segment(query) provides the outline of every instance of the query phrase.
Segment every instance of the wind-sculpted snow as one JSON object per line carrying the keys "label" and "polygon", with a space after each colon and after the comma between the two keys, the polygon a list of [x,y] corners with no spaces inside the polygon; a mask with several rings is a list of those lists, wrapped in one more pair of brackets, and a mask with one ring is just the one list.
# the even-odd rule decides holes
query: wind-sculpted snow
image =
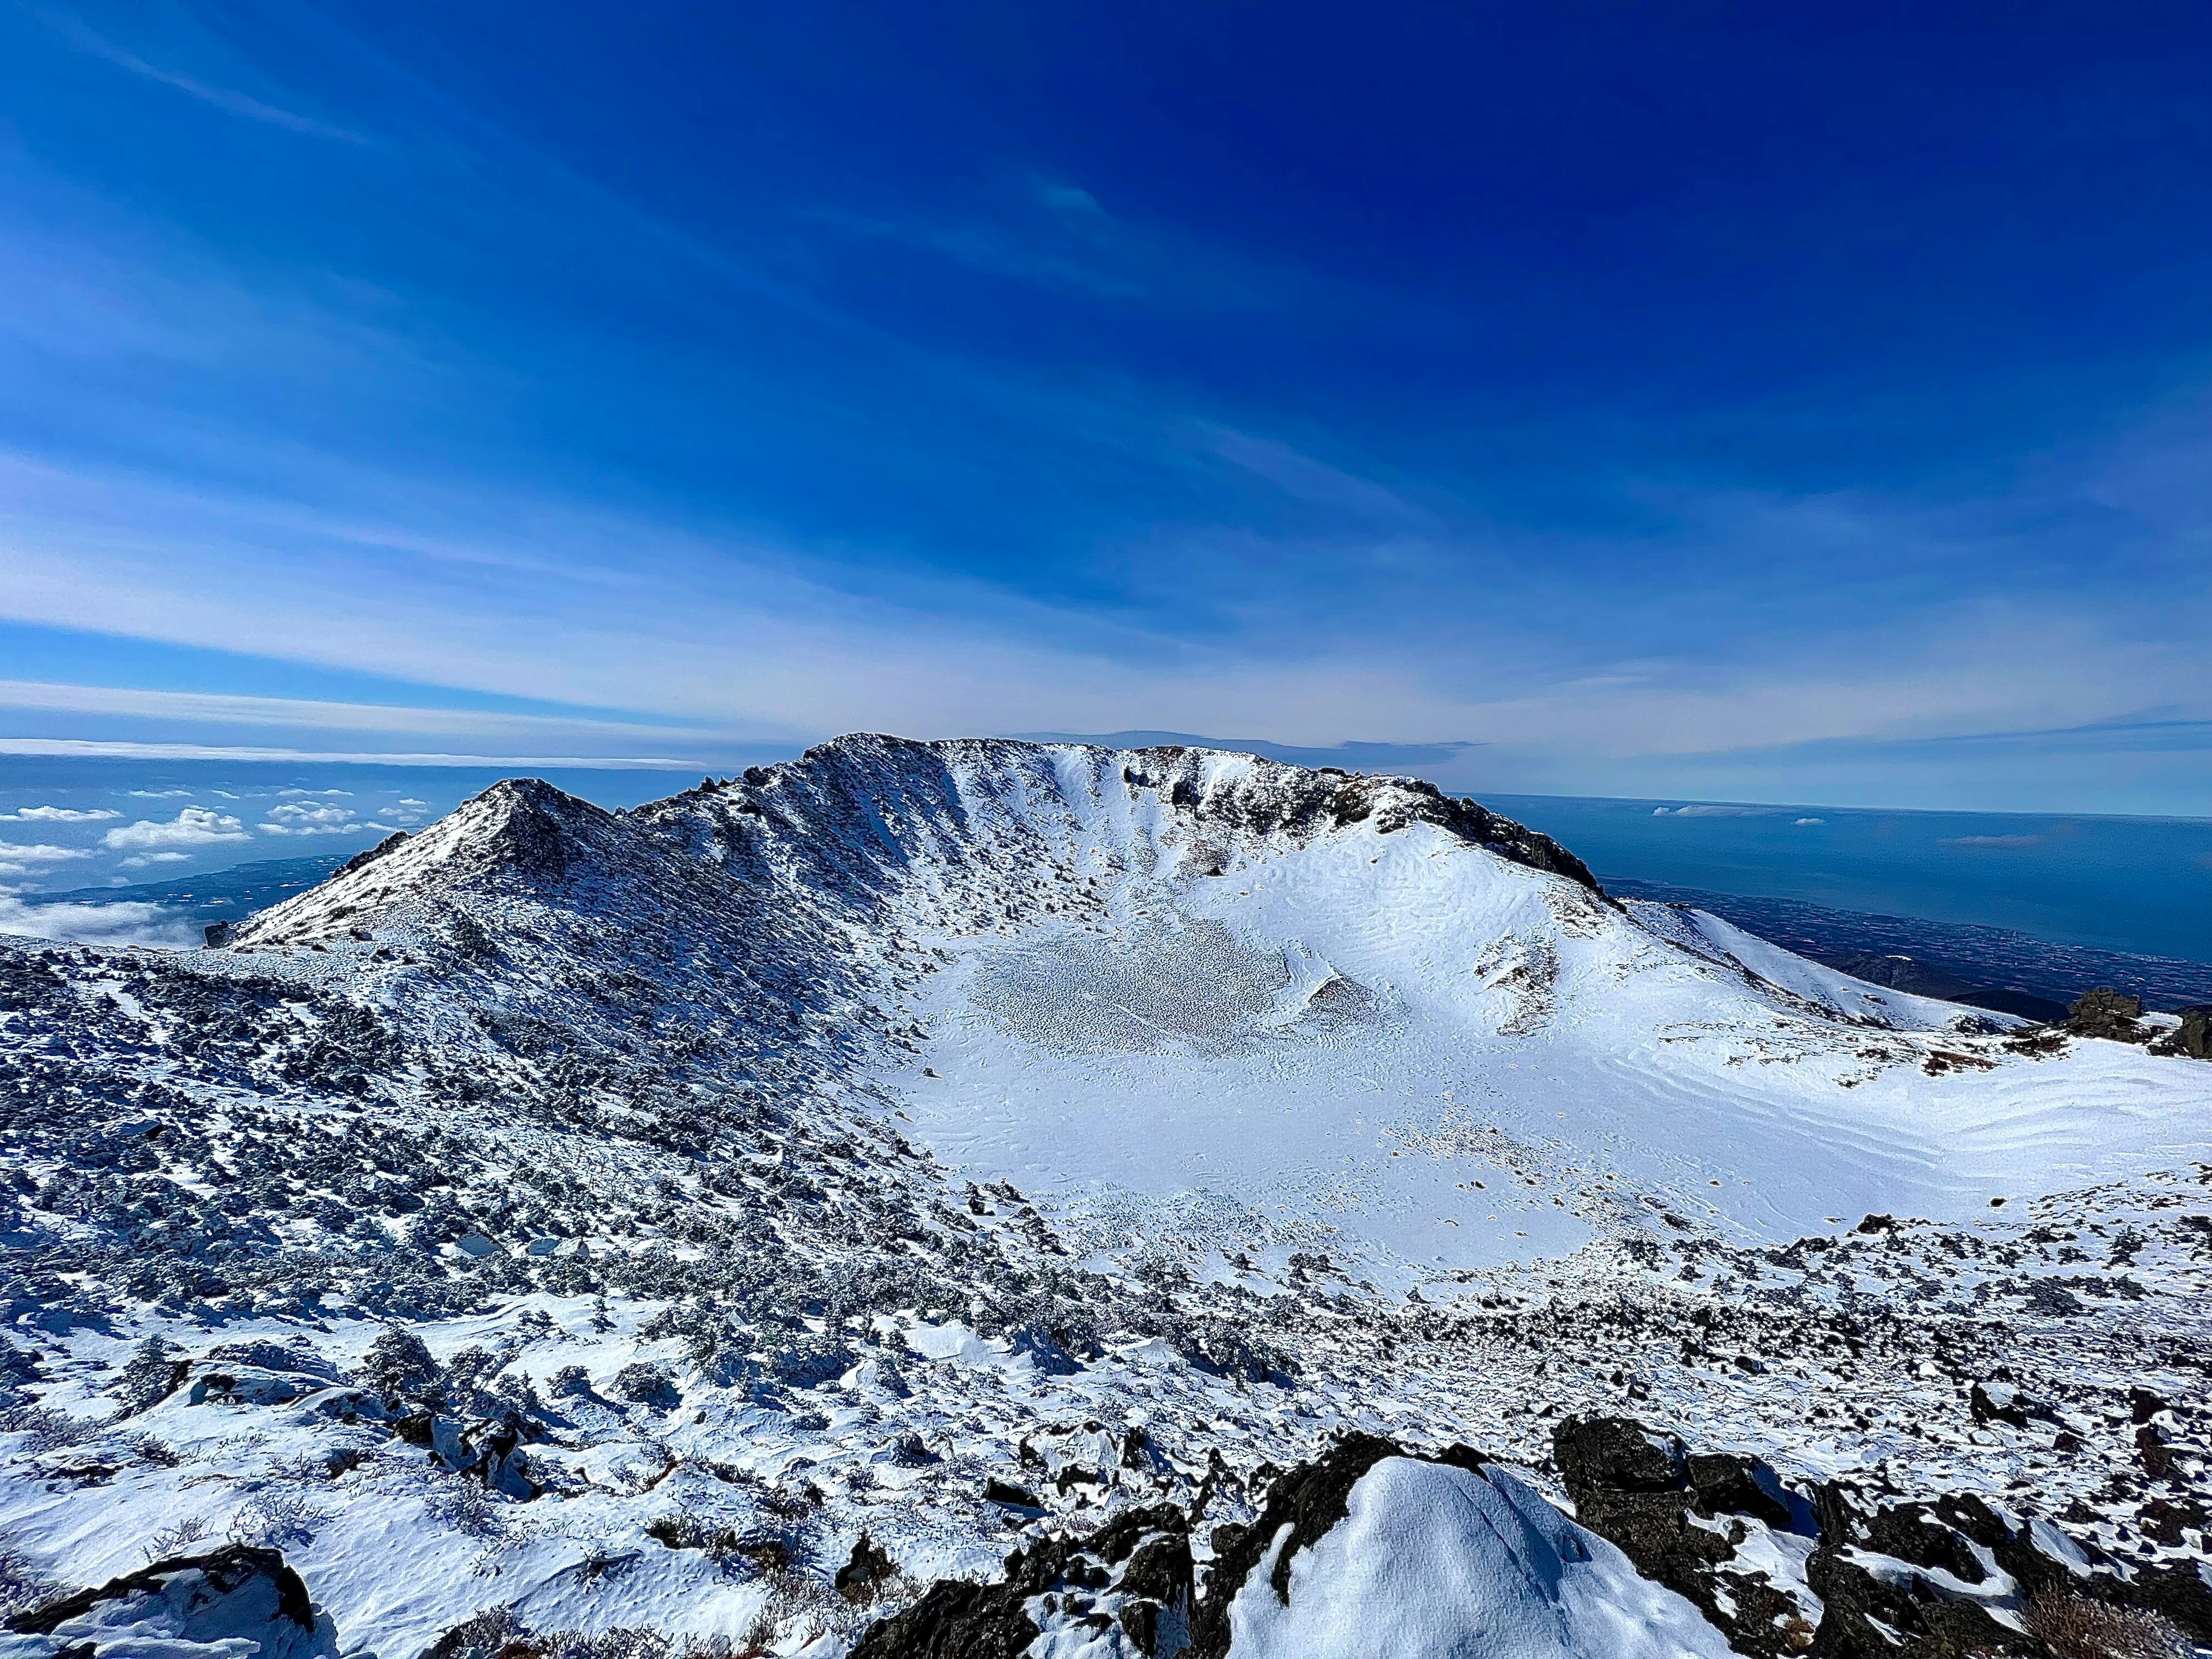
{"label": "wind-sculpted snow", "polygon": [[[1808,1483],[1851,1476],[1890,1504],[1973,1490],[2143,1577],[2203,1559],[2209,1066],[2180,1044],[2062,1034],[1859,984],[1691,912],[1612,902],[1563,848],[1429,787],[1194,750],[854,738],[629,812],[607,812],[533,781],[508,782],[191,953],[0,942],[0,1613],[236,1546],[279,1553],[348,1653],[659,1657],[716,1637],[739,1652],[901,1652],[956,1630],[1039,1631],[1054,1653],[1153,1653],[1228,1630],[1205,1572],[1335,1432],[1384,1436],[1413,1456],[1465,1442],[1510,1472],[1480,1477],[1562,1555],[1551,1430],[1564,1416],[1626,1413]],[[1393,1475],[1291,1568],[1338,1588],[1256,1612],[1247,1644],[1333,1642],[1406,1587],[1474,1617],[1507,1571],[1435,1519],[1473,1489],[1401,1502]],[[1645,1577],[1592,1592],[1662,1633],[1679,1613]],[[1821,1561],[1872,1620],[1895,1621],[1838,1547]],[[1589,1646],[1560,1600],[1516,1613]],[[1748,1529],[1731,1572],[1797,1547]],[[94,1619],[143,1619],[120,1591]]]}
{"label": "wind-sculpted snow", "polygon": [[1375,1654],[1434,1656],[1434,1659],[1726,1659],[1729,1644],[1686,1601],[1640,1577],[1615,1548],[1573,1524],[1514,1474],[1391,1456],[1376,1462],[1350,1491],[1345,1519],[1276,1572],[1286,1538],[1274,1542],[1227,1607],[1232,1652],[1258,1659],[1362,1659]]}

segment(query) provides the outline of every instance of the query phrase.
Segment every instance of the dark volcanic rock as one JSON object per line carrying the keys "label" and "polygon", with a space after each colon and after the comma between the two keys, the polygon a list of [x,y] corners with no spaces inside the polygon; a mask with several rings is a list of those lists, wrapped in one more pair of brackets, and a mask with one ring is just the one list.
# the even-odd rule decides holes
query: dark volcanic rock
{"label": "dark volcanic rock", "polygon": [[[1140,1652],[1162,1657],[1182,1650],[1190,1616],[1194,1571],[1185,1516],[1171,1504],[1129,1510],[1085,1539],[1048,1539],[1007,1556],[1002,1581],[992,1585],[941,1579],[911,1608],[869,1627],[853,1650],[851,1659],[1015,1659],[1052,1628],[1056,1632],[1119,1627]],[[1040,1598],[1047,1626],[1040,1626],[1026,1605]]]}
{"label": "dark volcanic rock", "polygon": [[84,1589],[9,1618],[5,1628],[20,1636],[49,1639],[33,1649],[60,1655],[91,1655],[121,1638],[130,1651],[245,1651],[253,1643],[263,1659],[334,1659],[338,1649],[329,1619],[317,1615],[303,1581],[275,1549],[231,1544],[203,1554],[164,1559],[94,1589]]}
{"label": "dark volcanic rock", "polygon": [[1229,1604],[1285,1525],[1292,1527],[1292,1535],[1279,1553],[1273,1575],[1275,1592],[1286,1601],[1291,1560],[1300,1549],[1311,1546],[1347,1515],[1350,1490],[1377,1462],[1406,1454],[1395,1443],[1378,1437],[1355,1433],[1339,1442],[1320,1458],[1287,1472],[1274,1481],[1262,1515],[1250,1527],[1219,1528],[1213,1538],[1218,1558],[1206,1571],[1207,1595],[1193,1623],[1194,1652],[1200,1659],[1217,1659],[1230,1650]]}
{"label": "dark volcanic rock", "polygon": [[1726,1453],[1690,1454],[1677,1437],[1656,1434],[1632,1419],[1570,1417],[1553,1431],[1554,1455],[1581,1523],[1622,1550],[1639,1572],[1688,1599],[1743,1653],[1774,1659],[1805,1650],[1814,1632],[1796,1601],[1756,1569],[1729,1565],[1750,1532],[1747,1519],[1781,1531],[1802,1529],[1804,1520],[1771,1468],[1752,1457]]}
{"label": "dark volcanic rock", "polygon": [[1351,1490],[1376,1464],[1393,1456],[1442,1463],[1479,1472],[1482,1462],[1497,1461],[1462,1444],[1434,1456],[1410,1451],[1383,1437],[1355,1432],[1340,1439],[1319,1458],[1285,1472],[1273,1482],[1263,1512],[1250,1527],[1218,1528],[1213,1539],[1218,1557],[1206,1573],[1206,1594],[1191,1622],[1192,1659],[1221,1659],[1230,1647],[1229,1606],[1285,1525],[1291,1533],[1277,1555],[1270,1581],[1276,1595],[1287,1605],[1291,1562],[1299,1551],[1314,1545],[1347,1516]]}
{"label": "dark volcanic rock", "polygon": [[848,1600],[857,1601],[867,1600],[875,1589],[892,1577],[897,1570],[890,1557],[865,1531],[855,1543],[847,1565],[838,1569],[833,1579],[835,1588]]}
{"label": "dark volcanic rock", "polygon": [[2068,1540],[2072,1562],[2045,1548],[2032,1528],[2007,1520],[1979,1496],[1969,1493],[1884,1505],[1845,1482],[1830,1482],[1815,1495],[1822,1540],[1808,1561],[1808,1578],[1826,1606],[1813,1654],[1840,1659],[1956,1659],[1960,1656],[2046,1656],[2078,1650],[2015,1631],[1998,1612],[2041,1629],[2038,1607],[2084,1603],[2156,1616],[2200,1644],[2212,1638],[2212,1591],[2191,1564],[2130,1563],[2124,1572],[2090,1546]]}
{"label": "dark volcanic rock", "polygon": [[2181,1012],[2179,1027],[2160,1039],[2153,1045],[2153,1052],[2201,1059],[2212,1059],[2212,1009],[2191,1008]]}
{"label": "dark volcanic rock", "polygon": [[2071,1035],[2137,1043],[2145,1040],[2145,1033],[2139,1022],[2144,1008],[2141,999],[2109,988],[2098,988],[2085,994],[2069,1007],[2065,1028]]}
{"label": "dark volcanic rock", "polygon": [[1031,1592],[1019,1581],[987,1587],[959,1580],[939,1580],[912,1608],[870,1627],[854,1649],[852,1659],[1014,1659],[1025,1653],[1042,1632],[1022,1608]]}
{"label": "dark volcanic rock", "polygon": [[[407,831],[398,830],[373,847],[356,854],[341,866],[333,874],[339,875],[350,873],[365,866],[390,853],[410,839]],[[210,945],[218,942],[210,938]]]}
{"label": "dark volcanic rock", "polygon": [[[1857,1509],[1851,1488],[1831,1482],[1816,1498],[1824,1540],[1808,1561],[1808,1580],[1823,1600],[1824,1612],[1812,1651],[1823,1659],[1947,1659],[1970,1652],[2008,1655],[2041,1655],[2043,1646],[2001,1624],[1973,1598],[1948,1594],[1928,1569],[1953,1572],[1963,1547],[1948,1529],[1929,1526],[1919,1517],[1887,1510],[1871,1516]],[[1870,1550],[1924,1571],[1901,1575],[1877,1574],[1859,1558]],[[1973,1564],[1973,1583],[1986,1576],[1968,1553],[1964,1564]]]}

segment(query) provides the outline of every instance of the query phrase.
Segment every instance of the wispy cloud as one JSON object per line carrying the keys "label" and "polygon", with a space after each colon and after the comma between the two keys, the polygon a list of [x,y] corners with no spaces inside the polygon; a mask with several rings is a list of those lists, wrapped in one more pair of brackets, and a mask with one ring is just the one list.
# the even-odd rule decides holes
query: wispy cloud
{"label": "wispy cloud", "polygon": [[1221,310],[1275,305],[1285,293],[1312,287],[1312,277],[1241,257],[1227,246],[1176,229],[1139,224],[1112,212],[1091,191],[1072,182],[1030,175],[1007,179],[980,202],[927,212],[903,206],[895,210],[815,206],[806,218],[855,240],[894,243],[947,260],[980,275],[1057,290],[1092,301]]}
{"label": "wispy cloud", "polygon": [[[531,295],[453,287],[377,252],[377,224],[349,227],[341,248],[283,264],[76,186],[27,152],[0,238],[0,353],[54,447],[0,456],[0,614],[19,622],[217,654],[258,651],[327,673],[419,685],[422,696],[257,696],[15,679],[0,684],[0,753],[678,769],[860,726],[934,735],[1011,729],[1252,731],[1316,750],[1356,738],[1482,744],[1452,763],[1488,781],[1619,787],[1638,765],[1651,794],[1687,793],[1703,757],[1987,738],[2212,718],[2212,664],[2197,635],[2203,566],[2172,556],[2202,535],[2208,450],[2184,420],[2054,459],[2029,484],[1897,491],[1774,483],[1613,439],[1607,416],[1554,406],[1539,441],[1476,395],[1488,348],[1437,355],[1501,320],[1432,313],[1413,291],[1364,290],[1063,177],[988,170],[966,198],[753,202],[726,236],[644,208],[381,58],[362,82],[407,110],[406,166],[220,44],[183,42],[40,14],[150,108],[187,98],[272,131],[225,127],[224,141],[368,168],[396,201],[438,201],[544,279]],[[2068,572],[2092,507],[2101,547],[2162,548],[2165,605]],[[886,290],[908,274],[989,300],[948,319],[866,306],[834,280],[849,265]],[[1404,359],[1370,377],[1368,330],[1386,331]],[[345,153],[294,143],[289,133],[355,141]]]}
{"label": "wispy cloud", "polygon": [[[0,755],[92,757],[137,760],[181,760],[380,765],[408,767],[695,771],[700,763],[692,758],[662,757],[516,755],[372,750],[323,750],[261,746],[155,743],[119,740],[16,738],[0,738]],[[133,792],[158,798],[188,798],[192,791]]]}
{"label": "wispy cloud", "polygon": [[0,841],[0,876],[21,876],[39,865],[58,865],[70,862],[70,858],[90,858],[94,855],[85,848],[58,848],[44,840],[21,843],[18,841]]}
{"label": "wispy cloud", "polygon": [[158,64],[101,35],[78,17],[40,8],[33,14],[69,46],[149,82],[166,87],[228,114],[304,135],[356,144],[371,143],[365,134],[275,105],[246,93]]}
{"label": "wispy cloud", "polygon": [[1411,503],[1383,486],[1311,457],[1283,441],[1203,422],[1194,428],[1200,444],[1212,453],[1263,479],[1291,497],[1314,505],[1338,509],[1362,520],[1397,529],[1416,528],[1433,535],[1444,529],[1436,514]]}

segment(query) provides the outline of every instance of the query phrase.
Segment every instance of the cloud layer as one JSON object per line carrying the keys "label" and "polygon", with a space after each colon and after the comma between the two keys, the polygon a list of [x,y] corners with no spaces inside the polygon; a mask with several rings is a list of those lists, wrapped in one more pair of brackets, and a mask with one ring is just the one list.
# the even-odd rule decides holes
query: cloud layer
{"label": "cloud layer", "polygon": [[[1119,57],[1042,16],[1020,65],[864,11],[761,44],[714,19],[647,72],[586,16],[515,52],[461,12],[402,3],[337,27],[313,12],[247,36],[181,8],[26,12],[0,25],[26,139],[0,158],[0,755],[721,768],[842,732],[1244,731],[1304,750],[1358,742],[1437,750],[1445,781],[1477,788],[2212,811],[2212,665],[2197,620],[2212,593],[2212,462],[2197,218],[2104,121],[2072,52],[1961,79],[1940,40],[1840,40],[1793,16],[1753,40],[1642,18],[1590,41],[1517,13],[1478,44],[1423,9],[1379,8],[1353,31],[1286,13],[1262,62],[1212,13],[1172,20],[1179,50]],[[118,826],[105,845],[141,857],[234,839],[365,834],[368,813],[256,811]],[[2198,96],[2148,50],[2105,64],[2154,155],[2193,155]],[[1844,155],[1819,136],[1885,87],[1893,116]],[[1238,67],[1236,119],[1189,126],[1220,91],[1209,52]],[[1346,101],[1317,112],[1300,75],[1326,76]],[[1899,257],[1908,228],[1942,256]]]}

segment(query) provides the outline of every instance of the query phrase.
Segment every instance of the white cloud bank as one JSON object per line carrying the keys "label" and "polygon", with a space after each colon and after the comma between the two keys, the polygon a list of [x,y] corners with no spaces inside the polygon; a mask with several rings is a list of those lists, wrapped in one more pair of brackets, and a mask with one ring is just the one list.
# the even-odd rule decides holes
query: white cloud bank
{"label": "white cloud bank", "polygon": [[203,942],[199,924],[163,906],[143,902],[26,904],[14,896],[0,892],[0,932],[46,939],[108,945],[141,945],[167,948],[191,948]]}
{"label": "white cloud bank", "polygon": [[237,817],[196,806],[185,806],[175,819],[168,821],[143,820],[106,832],[103,844],[113,851],[139,851],[177,848],[198,848],[219,843],[251,841],[252,836]]}
{"label": "white cloud bank", "polygon": [[269,818],[258,826],[265,833],[281,836],[310,836],[324,834],[357,834],[384,827],[360,823],[353,809],[326,803],[311,804],[297,800],[283,803],[270,810]]}
{"label": "white cloud bank", "polygon": [[26,806],[14,812],[0,812],[0,822],[81,823],[116,819],[123,815],[111,809],[73,809],[52,805]]}

